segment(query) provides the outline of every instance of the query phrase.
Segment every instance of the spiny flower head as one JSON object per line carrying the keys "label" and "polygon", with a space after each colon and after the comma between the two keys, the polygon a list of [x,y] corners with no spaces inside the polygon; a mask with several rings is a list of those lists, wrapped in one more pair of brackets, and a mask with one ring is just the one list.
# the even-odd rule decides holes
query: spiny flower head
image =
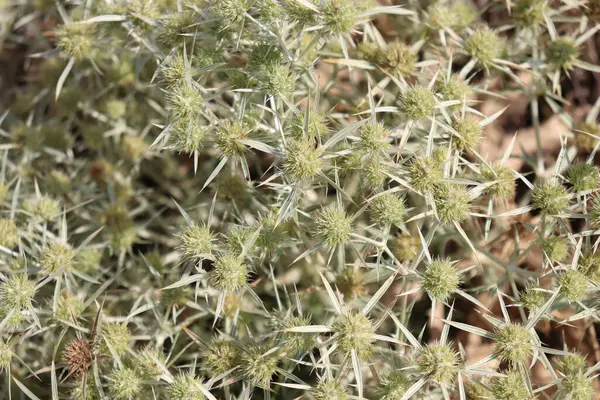
{"label": "spiny flower head", "polygon": [[403,372],[394,371],[384,376],[380,379],[380,384],[377,388],[376,393],[378,400],[396,400],[402,397],[411,386],[411,381]]}
{"label": "spiny flower head", "polygon": [[185,38],[184,34],[186,33],[189,28],[194,22],[196,18],[195,14],[190,11],[184,11],[184,12],[169,14],[161,18],[158,25],[158,29],[157,40],[168,46],[176,46],[182,43]]}
{"label": "spiny flower head", "polygon": [[435,157],[429,157],[423,158],[419,157],[415,157],[409,166],[408,173],[411,185],[416,189],[422,192],[434,190],[436,186],[440,183],[443,178],[444,168],[444,161],[440,162],[440,160]]}
{"label": "spiny flower head", "polygon": [[579,257],[577,270],[584,274],[587,278],[596,283],[600,283],[600,254],[589,251],[583,251],[581,256]]}
{"label": "spiny flower head", "polygon": [[86,339],[74,339],[66,345],[63,354],[63,360],[67,365],[70,374],[83,374],[90,366],[92,359],[93,349],[91,343]]}
{"label": "spiny flower head", "polygon": [[436,104],[436,98],[433,92],[424,87],[418,86],[408,88],[401,96],[401,109],[411,120],[418,120],[433,115]]}
{"label": "spiny flower head", "polygon": [[495,378],[492,384],[492,393],[495,399],[502,400],[532,400],[534,397],[530,393],[525,383],[522,372],[516,369],[511,369],[507,371],[505,376],[501,377]]}
{"label": "spiny flower head", "polygon": [[96,40],[94,37],[95,29],[95,24],[70,23],[61,26],[56,30],[57,47],[63,54],[76,59],[82,59],[86,57],[90,57],[92,51]]}
{"label": "spiny flower head", "polygon": [[194,224],[188,227],[177,235],[181,241],[180,249],[185,257],[191,259],[201,259],[211,254],[213,247],[213,242],[215,238],[208,227]]}
{"label": "spiny flower head", "polygon": [[476,12],[470,5],[460,2],[456,2],[448,5],[441,3],[435,3],[427,9],[428,17],[428,24],[434,29],[438,30],[446,28],[463,29],[471,25],[477,16]]}
{"label": "spiny flower head", "polygon": [[200,388],[202,381],[191,373],[181,373],[176,375],[169,387],[169,395],[171,400],[204,400],[205,396]]}
{"label": "spiny flower head", "polygon": [[240,352],[231,340],[225,339],[215,339],[210,344],[202,353],[203,364],[202,365],[204,370],[210,374],[210,376],[217,376],[235,367],[240,359]]}
{"label": "spiny flower head", "polygon": [[582,371],[577,373],[569,374],[561,380],[561,387],[560,393],[567,398],[571,400],[588,400],[593,398],[595,394],[593,379],[587,376]]}
{"label": "spiny flower head", "polygon": [[406,213],[406,208],[403,199],[394,194],[389,193],[377,197],[372,200],[370,206],[372,219],[377,222],[384,225],[400,225],[404,220]]}
{"label": "spiny flower head", "polygon": [[396,41],[388,43],[385,49],[378,48],[375,62],[382,68],[392,75],[398,77],[403,77],[408,76],[414,73],[418,59],[417,54],[408,46],[404,42]]}
{"label": "spiny flower head", "polygon": [[577,270],[570,269],[558,275],[557,281],[560,286],[560,293],[570,301],[575,302],[581,301],[585,296],[587,292],[587,280],[586,276]]}
{"label": "spiny flower head", "polygon": [[243,374],[245,379],[252,384],[266,387],[275,373],[279,362],[279,357],[276,352],[272,352],[266,355],[268,349],[258,346],[251,346],[245,350],[241,357]]}
{"label": "spiny flower head", "polygon": [[6,371],[10,367],[12,360],[13,354],[11,346],[7,343],[4,342],[0,340],[0,371]]}
{"label": "spiny flower head", "polygon": [[[469,101],[473,94],[471,87],[456,74],[452,74],[449,79],[444,79],[437,82],[436,89],[441,94],[443,101]],[[449,107],[453,110],[459,110],[462,108],[462,104],[463,103]]]}
{"label": "spiny flower head", "polygon": [[[315,339],[313,335],[297,332],[282,332],[279,339],[278,344],[285,349],[287,349],[295,354],[310,350],[315,344]],[[311,324],[311,317],[291,316],[289,317],[279,318],[275,320],[276,329],[283,331],[296,327],[307,326]]]}
{"label": "spiny flower head", "polygon": [[99,339],[98,348],[101,353],[106,354],[115,354],[118,356],[125,354],[129,349],[129,343],[131,340],[131,333],[126,325],[117,323],[109,323],[102,325],[99,335]]}
{"label": "spiny flower head", "polygon": [[534,285],[528,285],[525,289],[520,295],[522,304],[531,311],[534,311],[540,308],[548,299],[548,293],[544,291],[540,290],[540,288]]}
{"label": "spiny flower head", "polygon": [[453,118],[452,128],[459,134],[453,138],[453,142],[457,149],[462,150],[462,151],[476,149],[481,139],[482,133],[482,128],[477,119],[470,117],[463,118]]}
{"label": "spiny flower head", "polygon": [[550,42],[547,49],[547,59],[548,63],[557,69],[568,70],[572,69],[574,63],[579,55],[579,50],[577,45],[573,39],[566,37],[562,37]]}
{"label": "spiny flower head", "polygon": [[350,32],[357,21],[358,13],[357,9],[351,0],[326,0],[321,7],[320,12],[323,23],[329,33],[335,35],[346,34]]}
{"label": "spiny flower head", "polygon": [[158,380],[164,372],[164,368],[166,368],[166,360],[165,356],[161,350],[148,347],[145,347],[138,355],[138,363],[137,367],[141,374],[146,378]]}
{"label": "spiny flower head", "polygon": [[521,325],[512,323],[508,323],[496,329],[494,348],[501,360],[510,362],[511,363],[522,363],[527,361],[533,353],[533,338],[531,332],[525,327]]}
{"label": "spiny flower head", "polygon": [[579,373],[584,371],[587,367],[586,358],[582,355],[578,353],[571,353],[559,358],[556,364],[557,369],[565,375],[575,375]]}
{"label": "spiny flower head", "polygon": [[361,180],[361,188],[367,192],[380,192],[383,188],[387,177],[386,173],[387,167],[378,157],[372,157],[365,160],[360,167],[359,173]]}
{"label": "spiny flower head", "polygon": [[284,165],[284,169],[285,175],[293,181],[304,181],[315,177],[323,169],[323,161],[321,157],[322,151],[316,146],[313,140],[298,139],[288,142],[286,149],[286,153]]}
{"label": "spiny flower head", "polygon": [[84,302],[77,297],[66,294],[62,294],[59,299],[54,317],[60,320],[70,322],[79,318],[84,310],[85,306]]}
{"label": "spiny flower head", "polygon": [[115,400],[131,400],[138,399],[143,389],[144,383],[142,378],[135,369],[128,367],[120,367],[107,377],[109,391]]}
{"label": "spiny flower head", "polygon": [[569,168],[567,173],[569,182],[572,186],[574,191],[578,192],[594,190],[598,188],[599,180],[599,172],[597,167],[589,164],[585,163],[574,165]]}
{"label": "spiny flower head", "polygon": [[336,285],[341,294],[343,294],[346,299],[354,299],[367,293],[367,289],[364,275],[359,268],[348,267],[342,271],[336,280]]}
{"label": "spiny flower head", "polygon": [[276,43],[268,42],[261,42],[254,46],[248,60],[247,68],[250,70],[259,70],[262,68],[272,65],[281,63],[283,60],[283,55]]}
{"label": "spiny flower head", "polygon": [[347,241],[353,229],[352,224],[352,219],[343,209],[336,206],[324,208],[318,211],[314,221],[314,232],[327,246],[332,248]]}
{"label": "spiny flower head", "polygon": [[19,231],[15,223],[12,219],[8,219],[2,218],[0,221],[0,246],[10,249],[14,247],[18,244],[20,239],[19,235]]}
{"label": "spiny flower head", "polygon": [[445,301],[457,290],[460,283],[460,276],[454,264],[448,259],[437,259],[427,266],[421,277],[421,284],[422,286],[430,296],[441,301]]}
{"label": "spiny flower head", "polygon": [[222,19],[222,25],[227,27],[241,22],[245,17],[245,13],[250,9],[251,3],[246,0],[221,0],[211,4],[210,12],[214,17]]}
{"label": "spiny flower head", "polygon": [[239,290],[246,283],[248,272],[246,265],[241,257],[229,254],[225,254],[217,259],[212,270],[209,275],[208,281],[211,286],[218,290],[229,292],[233,292]]}
{"label": "spiny flower head", "polygon": [[204,105],[204,99],[199,89],[191,83],[186,82],[182,82],[169,88],[165,96],[172,114],[174,118],[183,121],[187,121],[196,117]]}
{"label": "spiny flower head", "polygon": [[308,131],[305,133],[305,113],[301,112],[295,114],[291,121],[290,132],[294,138],[298,138],[305,137],[316,142],[326,135],[328,130],[327,123],[327,117],[324,113],[313,111],[311,110],[308,117]]}
{"label": "spiny flower head", "polygon": [[287,97],[293,92],[295,88],[296,78],[292,72],[289,65],[280,63],[279,63],[268,66],[265,66],[261,71],[259,79],[263,92],[269,95]]}
{"label": "spiny flower head", "polygon": [[[280,2],[284,7],[287,14],[287,18],[292,21],[299,23],[302,26],[315,24],[316,16],[313,10],[303,5],[302,3],[295,0],[281,0]],[[315,0],[308,0],[309,3],[315,4]]]}
{"label": "spiny flower head", "polygon": [[374,327],[371,321],[362,313],[345,313],[333,324],[333,329],[339,350],[345,354],[351,354],[353,350],[361,360],[369,359],[375,349],[374,342]]}
{"label": "spiny flower head", "polygon": [[14,274],[5,281],[0,284],[0,310],[5,314],[11,311],[19,311],[23,309],[31,307],[36,291],[35,286],[35,282],[28,279],[25,275],[19,274]]}
{"label": "spiny flower head", "polygon": [[390,133],[387,129],[384,124],[377,122],[368,122],[360,128],[360,138],[357,144],[357,147],[366,154],[380,153],[384,151],[387,145],[386,139],[389,137]]}
{"label": "spiny flower head", "polygon": [[560,183],[552,181],[534,186],[532,192],[532,203],[535,208],[540,210],[543,214],[554,215],[560,214],[566,210],[569,204],[569,193]]}
{"label": "spiny flower head", "polygon": [[586,152],[590,152],[594,150],[599,140],[597,137],[600,137],[600,125],[593,123],[582,123],[577,126],[575,133],[575,142],[579,150]]}
{"label": "spiny flower head", "polygon": [[472,34],[464,41],[464,48],[470,56],[476,59],[485,67],[489,66],[495,59],[499,57],[503,46],[499,37],[497,34],[486,26],[487,27],[480,27],[474,30]]}
{"label": "spiny flower head", "polygon": [[503,164],[493,164],[488,166],[486,165],[482,166],[481,171],[481,175],[484,182],[495,182],[483,191],[493,199],[500,198],[510,199],[514,197],[515,191],[515,178],[514,174],[510,169],[510,168]]}
{"label": "spiny flower head", "polygon": [[311,390],[311,394],[315,400],[346,400],[350,398],[344,387],[337,381],[326,379],[322,379],[324,380],[320,380],[315,388]]}
{"label": "spiny flower head", "polygon": [[240,141],[247,139],[250,130],[243,124],[237,121],[223,120],[218,126],[214,134],[216,144],[224,155],[229,156],[239,155],[245,151],[245,145]]}
{"label": "spiny flower head", "polygon": [[417,362],[419,369],[429,379],[439,384],[445,385],[451,383],[454,379],[458,371],[459,356],[452,348],[444,344],[434,343],[424,347],[418,355]]}
{"label": "spiny flower head", "polygon": [[547,5],[545,0],[518,0],[514,6],[513,11],[513,17],[517,24],[522,27],[531,27],[539,24],[544,21],[544,13]]}
{"label": "spiny flower head", "polygon": [[543,240],[541,247],[543,251],[550,260],[554,262],[563,262],[568,255],[569,249],[569,241],[567,238],[553,235]]}
{"label": "spiny flower head", "polygon": [[395,257],[396,257],[401,261],[409,261],[413,260],[416,256],[420,249],[421,245],[420,239],[415,235],[411,235],[407,233],[401,233],[392,240],[391,246],[391,250]]}
{"label": "spiny flower head", "polygon": [[202,149],[205,141],[209,134],[209,129],[195,120],[188,120],[190,121],[185,121],[174,124],[171,136],[175,147],[178,151],[191,154]]}
{"label": "spiny flower head", "polygon": [[46,221],[51,221],[55,220],[60,214],[60,207],[58,201],[46,196],[40,196],[42,197],[30,198],[25,200],[22,206],[23,210],[33,215],[34,219],[39,222]]}
{"label": "spiny flower head", "polygon": [[72,271],[75,263],[74,262],[75,254],[72,248],[66,244],[58,242],[54,242],[42,250],[41,256],[39,262],[43,271],[50,275],[60,271],[64,273],[68,273]]}
{"label": "spiny flower head", "polygon": [[443,183],[437,186],[434,193],[434,197],[437,215],[442,223],[453,222],[460,222],[467,218],[471,204],[471,199],[465,186],[456,184]]}

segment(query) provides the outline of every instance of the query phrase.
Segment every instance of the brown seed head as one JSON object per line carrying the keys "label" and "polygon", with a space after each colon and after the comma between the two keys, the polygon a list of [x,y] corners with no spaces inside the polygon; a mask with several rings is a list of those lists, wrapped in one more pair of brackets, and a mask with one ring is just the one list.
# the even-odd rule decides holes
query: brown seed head
{"label": "brown seed head", "polygon": [[75,339],[67,344],[63,354],[63,359],[67,364],[69,374],[83,374],[88,368],[92,360],[92,347],[90,342],[85,339]]}

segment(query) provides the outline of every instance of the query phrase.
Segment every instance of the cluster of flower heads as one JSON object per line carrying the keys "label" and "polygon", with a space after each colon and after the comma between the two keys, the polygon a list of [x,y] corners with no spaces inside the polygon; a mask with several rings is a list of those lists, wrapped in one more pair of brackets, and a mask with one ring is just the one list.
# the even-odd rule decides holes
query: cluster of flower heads
{"label": "cluster of flower heads", "polygon": [[[597,335],[600,254],[597,250],[600,223],[599,170],[593,163],[600,144],[599,101],[586,109],[586,115],[570,115],[571,105],[563,96],[573,74],[600,72],[582,51],[600,29],[598,1],[510,0],[506,2],[428,1],[396,5],[378,0],[1,0],[0,5],[1,84],[7,88],[0,96],[0,347],[1,391],[20,398],[131,399],[406,399],[593,399],[598,382]],[[514,98],[526,103],[535,148],[519,148],[519,133],[508,132],[500,153],[491,157],[485,132],[500,120]],[[546,154],[541,145],[551,137],[541,126],[548,113],[564,122],[553,138],[560,141],[560,153]],[[489,98],[503,105],[486,114],[480,104]],[[577,343],[565,339],[574,329]]]}

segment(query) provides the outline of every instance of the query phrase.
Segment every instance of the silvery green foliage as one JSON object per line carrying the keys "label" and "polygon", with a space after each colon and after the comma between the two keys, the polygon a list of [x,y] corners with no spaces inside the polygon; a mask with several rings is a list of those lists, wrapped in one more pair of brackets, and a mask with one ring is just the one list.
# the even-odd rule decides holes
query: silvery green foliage
{"label": "silvery green foliage", "polygon": [[[582,120],[571,118],[562,92],[573,73],[599,72],[600,68],[583,60],[583,46],[597,34],[599,9],[596,3],[525,0],[485,3],[486,12],[502,15],[488,23],[472,2],[411,3],[397,6],[370,0],[135,0],[30,1],[0,0],[0,41],[6,65],[16,65],[18,77],[6,75],[0,113],[0,342],[1,392],[32,399],[253,399],[531,399],[543,392],[556,399],[592,399],[598,367],[559,339],[549,343],[539,330],[545,324],[593,326],[598,317],[597,286],[600,282],[598,172],[593,163],[599,141],[598,102]],[[518,147],[519,132],[493,158],[480,150],[488,129],[501,118],[505,108],[485,114],[480,101],[491,98],[508,106],[515,93],[527,103],[538,149],[529,153]],[[559,155],[543,154],[540,113],[544,106],[570,127],[557,133],[562,143]],[[484,359],[472,357],[472,343],[487,343]],[[534,268],[521,268],[529,254],[539,254]],[[530,372],[534,362],[544,372],[542,383]]]}

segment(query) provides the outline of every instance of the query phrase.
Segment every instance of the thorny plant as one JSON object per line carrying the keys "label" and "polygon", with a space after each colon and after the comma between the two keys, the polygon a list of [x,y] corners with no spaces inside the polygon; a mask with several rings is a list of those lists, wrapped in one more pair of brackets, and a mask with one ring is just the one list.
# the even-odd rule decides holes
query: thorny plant
{"label": "thorny plant", "polygon": [[[574,71],[600,72],[598,65],[585,61],[584,47],[600,29],[599,1],[512,0],[489,2],[450,1],[380,4],[375,0],[0,0],[0,41],[4,67],[0,125],[0,366],[3,375],[2,398],[149,399],[455,399],[593,399],[600,361],[566,341],[563,333],[573,325],[594,328],[598,322],[600,196],[598,168],[593,163],[600,144],[599,100],[582,117],[569,115],[570,103],[562,97]],[[496,123],[507,108],[484,115],[480,101],[491,98],[501,102],[515,93],[527,101],[538,150],[516,154],[517,131],[499,158],[480,152],[490,125]],[[541,107],[547,107],[570,128],[559,131],[561,150],[555,157],[542,151]],[[550,324],[563,332],[560,342],[549,342],[543,327]],[[489,352],[473,357],[472,338]],[[542,255],[527,269],[523,261],[532,254]],[[520,159],[527,169],[513,167]]]}

